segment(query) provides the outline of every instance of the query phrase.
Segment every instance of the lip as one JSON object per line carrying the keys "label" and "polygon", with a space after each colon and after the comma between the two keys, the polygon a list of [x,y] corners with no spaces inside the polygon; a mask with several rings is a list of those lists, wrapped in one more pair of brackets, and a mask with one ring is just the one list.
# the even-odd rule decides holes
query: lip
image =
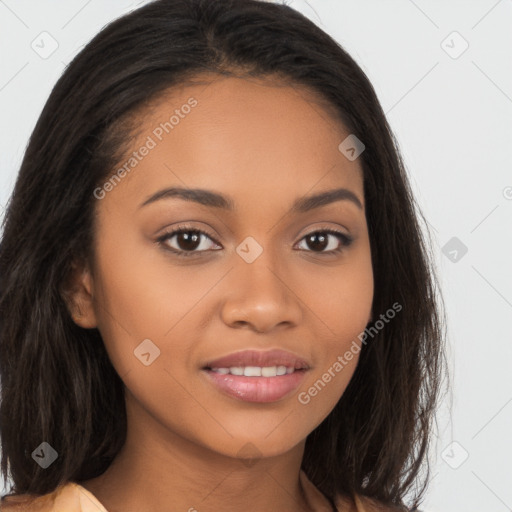
{"label": "lip", "polygon": [[[207,380],[219,391],[233,398],[247,402],[266,403],[274,402],[284,399],[294,391],[300,385],[310,368],[307,361],[289,352],[281,350],[260,351],[252,350],[244,350],[209,362],[202,368],[202,372],[207,376]],[[250,377],[216,373],[211,368],[228,368],[234,366],[257,366],[261,367],[278,366],[295,367],[294,373],[271,377]]]}
{"label": "lip", "polygon": [[298,370],[302,369],[307,370],[310,366],[307,361],[297,356],[290,352],[276,349],[276,350],[259,351],[255,350],[247,350],[236,352],[212,361],[207,362],[204,366],[204,369],[219,368],[226,368],[240,366],[258,366],[262,367],[277,366],[283,366],[292,367]]}

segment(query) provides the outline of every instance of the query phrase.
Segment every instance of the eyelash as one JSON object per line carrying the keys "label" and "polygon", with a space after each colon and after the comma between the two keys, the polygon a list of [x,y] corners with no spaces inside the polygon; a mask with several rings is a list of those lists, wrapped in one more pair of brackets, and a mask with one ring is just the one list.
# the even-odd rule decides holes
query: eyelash
{"label": "eyelash", "polygon": [[[164,249],[173,253],[180,257],[189,257],[209,251],[183,251],[171,248],[164,243],[169,240],[175,235],[183,233],[192,232],[197,234],[204,235],[209,238],[218,245],[220,245],[216,240],[205,231],[185,225],[186,226],[180,226],[172,231],[166,233],[157,239],[157,242],[164,247]],[[336,249],[328,251],[322,251],[318,252],[309,250],[305,252],[311,252],[324,255],[339,253],[352,244],[353,238],[346,234],[331,228],[326,229],[319,229],[311,232],[303,236],[300,241],[304,240],[307,237],[317,233],[330,234],[336,236],[341,242],[340,246]]]}

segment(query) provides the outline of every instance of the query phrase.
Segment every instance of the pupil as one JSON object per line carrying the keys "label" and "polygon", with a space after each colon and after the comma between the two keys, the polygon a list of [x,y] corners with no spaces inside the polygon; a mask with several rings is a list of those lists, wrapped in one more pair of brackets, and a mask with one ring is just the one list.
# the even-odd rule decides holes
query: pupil
{"label": "pupil", "polygon": [[[308,238],[308,245],[313,249],[319,249],[320,251],[324,250],[327,245],[327,237],[325,234],[321,233],[317,233],[310,235]],[[317,240],[320,240],[320,244],[318,244]]]}
{"label": "pupil", "polygon": [[[199,244],[200,240],[200,235],[198,232],[191,231],[187,232],[183,232],[178,235],[178,244],[182,249],[187,250],[193,250],[197,248]],[[184,243],[182,242],[184,239]]]}

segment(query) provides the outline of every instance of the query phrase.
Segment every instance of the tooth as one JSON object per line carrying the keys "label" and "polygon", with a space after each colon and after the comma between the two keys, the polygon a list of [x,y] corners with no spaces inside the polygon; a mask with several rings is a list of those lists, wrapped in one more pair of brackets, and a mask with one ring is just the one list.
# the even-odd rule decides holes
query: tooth
{"label": "tooth", "polygon": [[276,375],[284,375],[288,372],[285,371],[287,370],[286,366],[278,366],[277,369]]}
{"label": "tooth", "polygon": [[277,375],[277,367],[275,366],[271,367],[263,367],[261,370],[261,376],[266,377],[273,377]]}
{"label": "tooth", "polygon": [[262,367],[254,366],[222,368],[212,368],[212,371],[223,375],[230,374],[237,376],[260,377],[258,376],[269,377],[274,377],[293,373],[296,368],[280,365],[282,366]]}
{"label": "tooth", "polygon": [[262,375],[262,371],[261,367],[251,366],[246,366],[243,372],[244,377],[245,376],[253,377],[256,376],[260,376]]}

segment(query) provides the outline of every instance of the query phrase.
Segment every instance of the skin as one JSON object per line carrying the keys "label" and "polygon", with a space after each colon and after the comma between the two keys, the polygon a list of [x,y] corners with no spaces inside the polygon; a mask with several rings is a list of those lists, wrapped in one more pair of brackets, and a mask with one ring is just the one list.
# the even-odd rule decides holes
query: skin
{"label": "skin", "polygon": [[[110,512],[249,510],[307,511],[298,476],[307,435],[328,415],[344,392],[357,366],[358,352],[307,405],[300,403],[298,394],[308,390],[353,344],[370,320],[374,286],[365,210],[362,170],[358,159],[350,162],[337,148],[350,133],[323,108],[313,91],[268,80],[213,77],[208,85],[185,85],[168,92],[141,120],[139,135],[130,152],[138,150],[154,129],[192,96],[199,102],[179,124],[154,147],[120,183],[97,203],[95,261],[77,271],[71,307],[77,325],[100,330],[112,363],[125,384],[128,425],[127,442],[105,474],[81,484],[96,496]],[[287,397],[271,404],[249,403],[222,394],[207,381],[201,369],[205,362],[245,349],[263,350],[277,348],[289,351],[311,363],[302,385]],[[231,197],[238,210],[230,212],[171,197],[140,207],[150,195],[171,186],[209,189]],[[288,212],[295,199],[340,187],[353,191],[364,208],[344,199],[301,214]],[[208,232],[195,247],[196,256],[181,258],[164,247],[185,250],[188,246],[176,236],[159,245],[156,238],[184,223]],[[332,234],[323,249],[307,243],[306,234],[334,228],[355,238],[347,248]],[[160,349],[160,355],[147,367],[134,355],[134,349],[147,338]],[[250,265],[235,250],[250,235],[264,250]],[[239,451],[255,458],[250,464]],[[340,253],[322,254],[340,246]]]}

